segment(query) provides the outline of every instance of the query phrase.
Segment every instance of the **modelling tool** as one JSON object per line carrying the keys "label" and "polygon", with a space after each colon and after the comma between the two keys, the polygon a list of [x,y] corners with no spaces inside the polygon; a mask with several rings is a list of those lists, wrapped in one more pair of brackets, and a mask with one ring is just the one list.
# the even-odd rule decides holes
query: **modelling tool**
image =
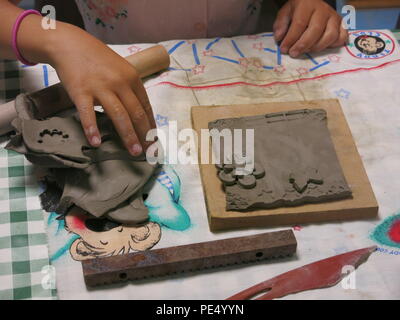
{"label": "modelling tool", "polygon": [[[32,113],[38,118],[44,118],[55,114],[61,111],[72,107],[73,103],[61,83],[56,84],[48,87],[28,95],[32,106]],[[134,66],[140,77],[143,78],[155,73],[159,72],[169,67],[170,60],[168,53],[164,47],[160,45],[157,45],[124,58],[133,66]],[[0,106],[0,136],[13,130],[11,123],[17,116],[15,105],[15,100],[14,100]]]}
{"label": "modelling tool", "polygon": [[312,263],[285,273],[266,281],[260,283],[228,298],[227,300],[244,300],[251,299],[261,294],[256,300],[269,300],[285,296],[290,294],[313,289],[329,287],[333,286],[340,282],[347,274],[343,272],[343,267],[348,266],[354,267],[354,269],[367,260],[370,255],[376,250],[376,246],[370,247],[349,252]]}
{"label": "modelling tool", "polygon": [[85,281],[88,286],[94,286],[129,280],[134,280],[203,269],[256,261],[269,258],[293,255],[296,251],[297,243],[292,230],[280,231],[242,237],[206,242],[180,246],[165,248],[109,257],[86,260],[82,262],[83,272]]}

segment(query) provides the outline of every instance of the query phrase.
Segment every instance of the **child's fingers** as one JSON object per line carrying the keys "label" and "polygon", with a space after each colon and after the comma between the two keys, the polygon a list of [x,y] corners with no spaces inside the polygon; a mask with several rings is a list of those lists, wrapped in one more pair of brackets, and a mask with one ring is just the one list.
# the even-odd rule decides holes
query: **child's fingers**
{"label": "child's fingers", "polygon": [[118,95],[120,99],[128,113],[137,135],[141,143],[142,147],[146,150],[149,144],[146,140],[147,133],[151,128],[149,120],[147,115],[139,100],[128,86],[120,91]]}
{"label": "child's fingers", "polygon": [[116,95],[110,92],[106,92],[98,95],[98,99],[107,114],[112,121],[114,126],[128,151],[134,156],[137,156],[141,154],[143,150],[137,135],[132,124],[130,117],[120,100]]}
{"label": "child's fingers", "polygon": [[313,47],[324,33],[326,25],[325,24],[327,18],[327,14],[320,12],[316,12],[312,16],[309,25],[304,33],[296,43],[290,48],[289,53],[291,57],[296,57],[305,52],[311,47]]}
{"label": "child's fingers", "polygon": [[334,43],[329,46],[332,48],[339,47],[348,43],[348,31],[341,26],[340,27],[340,33],[339,37]]}
{"label": "child's fingers", "polygon": [[137,78],[134,82],[133,87],[132,88],[136,96],[139,100],[147,116],[151,128],[154,129],[156,128],[156,124],[152,107],[145,88],[140,78]]}
{"label": "child's fingers", "polygon": [[273,25],[273,29],[275,41],[278,42],[282,40],[288,29],[290,23],[291,15],[291,7],[290,3],[286,3],[281,9],[278,13],[275,21]]}
{"label": "child's fingers", "polygon": [[340,18],[333,16],[328,20],[325,31],[323,35],[320,39],[314,46],[310,48],[310,51],[314,52],[318,52],[323,50],[327,48],[333,44],[339,38],[340,32]]}
{"label": "child's fingers", "polygon": [[307,8],[303,9],[299,9],[295,10],[293,16],[289,29],[280,46],[282,53],[288,53],[289,49],[296,43],[307,28],[311,17],[315,10],[310,10]]}
{"label": "child's fingers", "polygon": [[98,147],[101,143],[101,137],[97,126],[95,113],[93,103],[93,99],[89,96],[82,96],[74,100],[74,102],[79,113],[80,120],[86,136],[89,143],[94,147]]}

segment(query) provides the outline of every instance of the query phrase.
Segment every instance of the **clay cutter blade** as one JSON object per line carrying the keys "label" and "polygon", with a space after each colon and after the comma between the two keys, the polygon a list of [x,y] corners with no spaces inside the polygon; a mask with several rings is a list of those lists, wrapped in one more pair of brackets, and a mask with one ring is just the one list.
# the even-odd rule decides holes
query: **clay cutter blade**
{"label": "clay cutter blade", "polygon": [[268,300],[282,297],[290,294],[313,289],[329,287],[333,286],[340,282],[347,274],[342,272],[344,266],[352,266],[354,269],[367,260],[370,255],[376,250],[376,246],[372,246],[338,255],[309,264],[282,274],[269,280],[260,283],[242,291],[226,299],[229,300],[246,300],[258,297],[254,300]]}

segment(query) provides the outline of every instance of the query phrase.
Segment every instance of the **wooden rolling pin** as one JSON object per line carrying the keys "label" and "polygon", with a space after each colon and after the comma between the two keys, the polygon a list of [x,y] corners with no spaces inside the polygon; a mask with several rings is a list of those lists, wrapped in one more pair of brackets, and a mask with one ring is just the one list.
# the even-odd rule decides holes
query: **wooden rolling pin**
{"label": "wooden rolling pin", "polygon": [[[35,104],[38,110],[34,110],[35,116],[42,118],[50,116],[64,110],[72,107],[73,103],[61,83],[56,84],[30,94],[29,97]],[[161,45],[157,45],[124,58],[133,66],[134,66],[141,78],[143,78],[155,73],[159,72],[169,67],[170,61],[169,55],[165,48]],[[0,135],[6,134],[14,129],[11,126],[11,121],[17,117],[15,106],[15,100],[14,100],[0,106]]]}

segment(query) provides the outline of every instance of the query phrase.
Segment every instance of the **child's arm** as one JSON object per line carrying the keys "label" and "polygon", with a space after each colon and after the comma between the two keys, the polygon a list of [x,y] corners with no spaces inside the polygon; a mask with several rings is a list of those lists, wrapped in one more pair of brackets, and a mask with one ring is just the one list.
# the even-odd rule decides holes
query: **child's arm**
{"label": "child's arm", "polygon": [[[134,155],[138,155],[150,144],[145,142],[146,133],[150,129],[156,127],[149,99],[142,83],[135,69],[125,60],[100,41],[83,30],[72,25],[61,22],[57,22],[55,30],[46,30],[41,27],[42,18],[36,15],[29,15],[22,22],[18,32],[17,41],[19,49],[24,58],[32,62],[49,63],[55,68],[60,79],[78,110],[85,133],[90,143],[94,146],[98,146],[102,141],[97,127],[93,105],[101,104],[110,118],[128,150]],[[22,11],[7,0],[0,0],[0,58],[15,59],[11,44],[13,26],[17,18]]]}
{"label": "child's arm", "polygon": [[275,41],[281,41],[281,51],[284,53],[289,53],[291,57],[296,57],[305,52],[315,52],[323,50],[329,47],[336,47],[344,45],[348,38],[347,30],[343,29],[341,24],[342,20],[341,16],[337,14],[335,10],[322,0],[288,0],[278,13],[277,19],[274,24]]}

